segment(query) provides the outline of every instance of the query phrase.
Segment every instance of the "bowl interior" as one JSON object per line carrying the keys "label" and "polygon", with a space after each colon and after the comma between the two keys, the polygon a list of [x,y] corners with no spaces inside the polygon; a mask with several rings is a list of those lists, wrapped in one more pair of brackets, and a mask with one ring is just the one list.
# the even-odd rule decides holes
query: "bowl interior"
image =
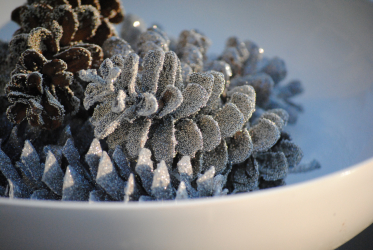
{"label": "bowl interior", "polygon": [[[222,52],[226,39],[230,36],[236,36],[243,40],[252,40],[264,49],[264,55],[269,57],[278,56],[285,60],[288,70],[288,76],[284,81],[299,79],[304,84],[305,92],[294,100],[304,106],[304,113],[300,115],[297,124],[286,126],[294,140],[304,151],[304,163],[316,158],[322,165],[322,169],[304,174],[292,174],[287,177],[287,184],[296,183],[324,175],[347,167],[367,159],[373,156],[373,115],[373,51],[372,47],[373,35],[371,31],[373,24],[373,3],[366,1],[304,1],[287,0],[276,3],[267,1],[215,1],[211,0],[199,1],[153,1],[140,0],[122,2],[126,12],[136,14],[143,18],[148,26],[158,23],[172,37],[177,38],[182,30],[196,28],[206,34],[213,42],[208,53],[218,55]],[[0,38],[9,40],[17,25],[7,21],[10,15],[5,14],[0,21],[4,25],[0,32]],[[15,0],[3,9],[11,10],[25,1]]]}

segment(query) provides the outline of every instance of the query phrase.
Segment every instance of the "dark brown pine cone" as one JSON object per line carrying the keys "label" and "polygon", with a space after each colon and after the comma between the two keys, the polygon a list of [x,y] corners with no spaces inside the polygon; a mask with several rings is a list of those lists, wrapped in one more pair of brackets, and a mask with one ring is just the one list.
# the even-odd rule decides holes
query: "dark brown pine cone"
{"label": "dark brown pine cone", "polygon": [[94,43],[100,45],[109,37],[116,35],[116,31],[112,24],[121,22],[124,17],[123,10],[121,6],[120,1],[116,0],[107,1],[89,0],[77,1],[60,0],[56,1],[48,0],[39,0],[34,1],[28,1],[28,4],[16,8],[11,15],[12,20],[21,26],[16,34],[26,33],[30,32],[33,28],[42,27],[52,30],[56,22],[62,31],[62,36],[60,42],[61,46],[65,46],[70,45],[75,42],[83,42]]}
{"label": "dark brown pine cone", "polygon": [[[30,125],[47,129],[54,129],[62,125],[65,113],[75,114],[78,111],[80,102],[74,95],[69,86],[72,82],[73,78],[73,73],[66,71],[69,65],[60,59],[47,60],[42,54],[35,50],[29,49],[22,54],[12,74],[11,82],[7,84],[6,91],[9,101],[12,105],[7,110],[7,116],[10,121],[19,124],[26,118]],[[79,68],[79,65],[73,65],[73,68]],[[78,62],[84,61],[82,60],[75,60]]]}
{"label": "dark brown pine cone", "polygon": [[[9,82],[10,78],[10,73],[12,69],[7,62],[7,60],[6,60],[9,54],[9,46],[8,42],[7,42],[0,40],[0,99],[3,98],[4,98],[5,92],[4,88],[7,83]],[[5,107],[1,107],[0,110],[0,114],[1,112],[1,110]],[[2,101],[1,99],[0,102]]]}
{"label": "dark brown pine cone", "polygon": [[59,35],[45,28],[39,27],[33,29],[27,34],[18,34],[13,37],[9,44],[9,51],[8,62],[13,65],[24,51],[28,49],[32,49],[42,54],[47,59],[63,59],[68,65],[68,70],[74,73],[82,69],[97,68],[101,63],[103,59],[103,53],[101,47],[94,44],[80,43],[70,46],[63,47],[61,48],[59,44]]}

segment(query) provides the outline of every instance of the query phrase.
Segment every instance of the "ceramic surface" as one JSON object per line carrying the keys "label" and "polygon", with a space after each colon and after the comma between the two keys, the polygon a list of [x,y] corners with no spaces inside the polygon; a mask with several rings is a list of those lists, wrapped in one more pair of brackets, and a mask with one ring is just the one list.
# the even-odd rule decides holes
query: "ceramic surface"
{"label": "ceramic surface", "polygon": [[[297,124],[287,127],[294,140],[305,152],[304,162],[315,158],[320,161],[322,169],[306,174],[289,175],[287,179],[289,186],[228,197],[178,202],[135,204],[99,204],[46,202],[0,199],[0,248],[24,249],[42,249],[234,249],[333,249],[344,243],[373,222],[373,45],[373,4],[368,1],[309,1],[303,0],[265,1],[145,1],[125,1],[124,6],[127,13],[135,13],[143,17],[149,25],[156,21],[172,36],[176,37],[184,29],[198,28],[214,41],[210,51],[217,54],[221,52],[226,38],[233,35],[252,40],[263,48],[265,55],[282,57],[285,61],[289,72],[286,80],[301,79],[307,92],[296,100],[303,104],[305,109]],[[1,9],[0,24],[4,24],[9,18],[10,10],[24,1],[13,1]],[[10,34],[2,29],[0,35]],[[10,30],[16,26],[5,24]]]}

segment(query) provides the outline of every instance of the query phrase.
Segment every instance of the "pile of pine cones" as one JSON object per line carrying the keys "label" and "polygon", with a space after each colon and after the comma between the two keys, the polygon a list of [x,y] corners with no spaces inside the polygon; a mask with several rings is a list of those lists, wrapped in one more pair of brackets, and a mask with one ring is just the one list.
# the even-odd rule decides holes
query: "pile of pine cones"
{"label": "pile of pine cones", "polygon": [[[92,201],[140,201],[181,199],[225,195],[284,185],[284,179],[289,172],[309,171],[320,167],[317,161],[300,165],[303,153],[283,129],[288,123],[295,123],[302,106],[292,102],[290,98],[304,91],[299,81],[281,84],[287,73],[284,61],[278,58],[265,59],[257,45],[249,41],[243,42],[235,37],[228,38],[225,50],[218,58],[210,59],[207,52],[211,42],[204,34],[196,30],[184,30],[178,39],[170,39],[166,33],[155,25],[147,29],[143,21],[134,15],[125,15],[119,0],[102,1],[66,0],[55,1],[47,0],[30,1],[26,4],[15,9],[10,17],[20,26],[9,43],[1,42],[0,90],[0,196],[12,198]],[[111,24],[122,22],[121,38]]]}

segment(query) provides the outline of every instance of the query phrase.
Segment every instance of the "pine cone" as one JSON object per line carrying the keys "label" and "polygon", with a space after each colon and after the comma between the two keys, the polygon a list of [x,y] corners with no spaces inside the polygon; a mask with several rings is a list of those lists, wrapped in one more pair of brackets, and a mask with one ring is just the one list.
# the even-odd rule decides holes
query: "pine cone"
{"label": "pine cone", "polygon": [[[23,74],[27,78],[17,79],[13,79],[9,85],[8,98],[13,105],[8,110],[8,116],[13,123],[19,123],[26,118],[35,126],[47,129],[55,129],[61,125],[65,114],[76,114],[79,108],[79,99],[75,97],[73,92],[69,87],[73,81],[73,74],[80,70],[99,66],[102,61],[103,55],[102,49],[98,45],[90,44],[78,44],[67,47],[60,48],[59,43],[60,36],[45,28],[39,27],[31,30],[29,34],[21,34],[14,36],[10,43],[10,52],[7,60],[10,62],[18,61],[11,75]],[[50,93],[56,101],[56,107],[47,111],[46,107],[47,103],[51,101],[50,97],[44,96],[42,106],[45,106],[42,112],[39,106],[39,115],[30,111],[25,114],[26,110],[31,110],[30,103],[24,103],[24,105],[16,104],[19,100],[13,96],[15,91],[28,92],[23,85],[27,83],[28,75],[37,72],[43,74],[38,77],[42,80],[41,92],[32,95],[44,95],[44,86],[48,88],[45,94]],[[13,85],[22,86],[21,89],[13,90]],[[45,121],[40,120],[44,116]],[[40,97],[37,102],[40,102]]]}
{"label": "pine cone", "polygon": [[22,55],[12,74],[11,82],[6,86],[6,90],[9,102],[13,104],[7,110],[7,114],[8,118],[11,122],[19,124],[26,118],[30,125],[47,129],[54,129],[60,126],[64,120],[65,113],[76,113],[79,108],[79,99],[75,97],[69,86],[73,78],[73,73],[65,71],[68,67],[66,63],[60,59],[47,60],[44,56],[34,50],[26,50]]}
{"label": "pine cone", "polygon": [[226,62],[231,66],[233,74],[233,76],[240,75],[242,75],[244,64],[249,57],[249,52],[244,43],[236,37],[231,37],[227,40],[225,49],[221,57]]}
{"label": "pine cone", "polygon": [[[12,68],[6,60],[9,54],[9,46],[8,42],[5,42],[0,40],[0,103],[1,101],[1,100],[5,94],[5,86],[10,80],[10,74],[12,70]],[[0,113],[2,113],[2,108],[4,108],[4,106],[2,106],[0,110]]]}
{"label": "pine cone", "polygon": [[211,40],[199,31],[194,29],[191,30],[185,30],[180,33],[178,43],[176,49],[179,56],[183,54],[184,53],[183,51],[184,49],[188,44],[196,46],[204,57],[206,57],[206,53],[211,44]]}
{"label": "pine cone", "polygon": [[[58,58],[66,60],[70,64],[69,71],[74,72],[84,69],[90,68],[91,66],[96,67],[102,62],[103,56],[102,50],[99,45],[91,44],[77,44],[65,47],[60,47],[60,43],[61,33],[57,33],[41,27],[38,27],[31,30],[28,34],[24,33],[14,36],[9,44],[10,53],[8,59],[8,63],[17,62],[22,52],[28,49],[33,49],[42,54],[48,59]],[[81,49],[75,49],[74,55],[79,52],[79,54],[88,54],[87,60],[83,61],[79,61],[75,60],[68,55],[72,48],[83,48]],[[81,68],[72,67],[73,64],[79,64]]]}
{"label": "pine cone", "polygon": [[[200,197],[217,196],[249,191],[277,186],[284,184],[283,176],[289,171],[308,171],[320,167],[316,161],[307,164],[297,165],[301,156],[301,151],[289,141],[288,137],[284,134],[279,142],[268,152],[258,154],[249,158],[243,163],[228,167],[224,172],[217,174],[214,165],[195,176],[193,161],[189,156],[184,156],[179,159],[173,169],[169,168],[165,161],[161,160],[155,169],[151,151],[145,148],[141,149],[135,162],[130,162],[119,146],[107,153],[97,139],[93,139],[87,153],[81,153],[76,147],[68,125],[59,136],[58,144],[45,146],[39,153],[29,140],[25,140],[20,156],[12,161],[0,147],[0,195],[14,199],[19,198],[86,201],[94,202],[101,201],[141,201],[196,198]],[[288,168],[291,163],[295,165]]]}
{"label": "pine cone", "polygon": [[287,122],[286,112],[277,110],[269,111],[247,130],[245,126],[255,109],[255,95],[254,88],[250,86],[237,87],[228,92],[225,101],[219,98],[225,87],[225,83],[223,74],[213,71],[202,73],[192,73],[189,78],[189,82],[185,87],[180,74],[180,63],[174,52],[164,52],[160,50],[155,50],[147,53],[143,61],[143,66],[141,72],[138,67],[139,57],[133,53],[124,57],[119,55],[106,59],[99,69],[99,76],[95,70],[80,72],[80,77],[87,81],[91,81],[86,90],[84,104],[87,109],[98,102],[91,120],[95,128],[95,136],[101,139],[106,138],[111,150],[120,145],[131,160],[135,160],[138,156],[140,148],[146,147],[150,149],[156,162],[165,161],[171,170],[175,156],[189,156],[194,160],[195,176],[199,173],[206,171],[209,167],[214,166],[217,173],[224,172],[229,164],[238,164],[244,162],[250,155],[267,151],[279,140],[282,128]]}
{"label": "pine cone", "polygon": [[[286,69],[284,62],[276,57],[271,60],[265,58],[258,60],[255,67],[250,67],[251,73],[246,75],[236,77],[232,79],[228,89],[231,89],[235,87],[248,85],[253,86],[257,94],[257,98],[258,114],[254,115],[259,117],[261,110],[277,109],[280,108],[286,110],[289,115],[289,123],[293,124],[296,123],[298,114],[304,110],[301,105],[292,102],[291,98],[302,93],[303,91],[303,87],[300,81],[294,80],[286,84],[282,84],[281,80],[285,79]],[[248,61],[249,64],[250,57]]]}
{"label": "pine cone", "polygon": [[120,2],[116,0],[107,1],[103,2],[95,0],[87,1],[73,1],[63,0],[59,1],[45,0],[29,1],[28,4],[21,6],[13,10],[11,17],[13,21],[17,22],[21,27],[15,34],[28,33],[34,28],[39,27],[43,27],[51,30],[57,24],[62,31],[61,46],[65,46],[69,45],[73,42],[83,42],[94,43],[100,45],[108,38],[116,34],[115,30],[111,23],[118,23],[122,21],[124,16]]}
{"label": "pine cone", "polygon": [[157,49],[162,50],[165,52],[169,52],[169,47],[170,41],[166,33],[164,32],[156,26],[154,26],[149,28],[144,32],[140,34],[137,40],[136,51],[138,55],[142,58],[145,56],[148,51]]}

